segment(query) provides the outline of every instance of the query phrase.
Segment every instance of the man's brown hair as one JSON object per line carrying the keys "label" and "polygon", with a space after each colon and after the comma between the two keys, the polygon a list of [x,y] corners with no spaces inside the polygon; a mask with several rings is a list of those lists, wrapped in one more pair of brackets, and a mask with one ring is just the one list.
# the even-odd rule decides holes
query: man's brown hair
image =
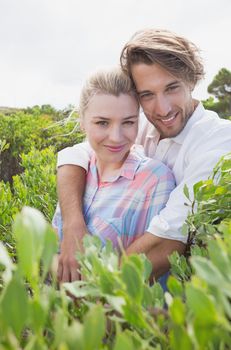
{"label": "man's brown hair", "polygon": [[123,71],[132,78],[131,69],[132,65],[142,63],[149,65],[156,63],[158,64],[175,76],[190,84],[194,88],[197,83],[204,75],[204,69],[201,58],[199,54],[199,49],[191,42],[185,38],[167,30],[153,29],[145,29],[135,33],[124,47],[121,54],[120,61]]}

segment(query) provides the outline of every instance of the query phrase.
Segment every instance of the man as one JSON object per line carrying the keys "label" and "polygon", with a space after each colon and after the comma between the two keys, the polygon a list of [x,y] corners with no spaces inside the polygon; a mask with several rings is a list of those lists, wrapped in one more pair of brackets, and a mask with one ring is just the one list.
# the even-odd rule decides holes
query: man
{"label": "man", "polygon": [[[203,67],[196,46],[186,39],[168,31],[150,29],[137,32],[125,46],[121,55],[121,67],[131,78],[137,91],[140,103],[146,118],[141,116],[141,124],[137,142],[143,145],[147,156],[157,158],[162,161],[172,169],[176,179],[177,187],[172,192],[166,206],[158,215],[153,218],[149,227],[144,234],[129,246],[126,253],[145,253],[152,263],[156,278],[165,273],[169,268],[168,256],[175,250],[183,254],[187,238],[181,232],[181,228],[187,216],[188,210],[184,204],[186,200],[183,193],[183,186],[187,185],[191,194],[194,184],[199,181],[208,178],[220,157],[231,150],[231,122],[220,119],[214,112],[206,111],[200,102],[192,98],[192,92],[196,84],[204,75]],[[81,200],[84,190],[85,174],[88,167],[88,157],[89,147],[82,144],[60,151],[58,163],[58,190],[63,220],[63,226],[64,236],[61,247],[61,252],[59,260],[58,277],[60,281],[71,281],[79,278],[77,270],[78,264],[75,258],[76,249],[82,249],[82,238],[88,232],[81,212],[82,204]]]}

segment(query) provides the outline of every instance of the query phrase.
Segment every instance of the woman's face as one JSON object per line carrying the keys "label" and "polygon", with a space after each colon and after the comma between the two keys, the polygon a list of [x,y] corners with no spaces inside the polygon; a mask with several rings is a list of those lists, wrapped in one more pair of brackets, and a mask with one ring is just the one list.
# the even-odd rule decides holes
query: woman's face
{"label": "woman's face", "polygon": [[138,132],[138,120],[139,108],[138,103],[133,96],[126,94],[121,94],[117,96],[106,94],[97,94],[92,97],[84,114],[82,124],[85,130],[87,138],[95,152],[97,159],[104,163],[112,163],[118,166],[122,165],[131,147],[134,143]]}

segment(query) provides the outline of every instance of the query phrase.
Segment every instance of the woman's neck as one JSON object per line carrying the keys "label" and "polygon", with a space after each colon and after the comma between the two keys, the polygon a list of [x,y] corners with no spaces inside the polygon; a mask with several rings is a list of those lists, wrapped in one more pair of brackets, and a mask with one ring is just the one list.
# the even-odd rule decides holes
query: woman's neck
{"label": "woman's neck", "polygon": [[122,162],[114,163],[106,162],[96,156],[96,164],[98,172],[99,180],[101,182],[105,182],[113,180],[116,177],[120,174],[121,170],[122,167],[127,157],[127,155]]}

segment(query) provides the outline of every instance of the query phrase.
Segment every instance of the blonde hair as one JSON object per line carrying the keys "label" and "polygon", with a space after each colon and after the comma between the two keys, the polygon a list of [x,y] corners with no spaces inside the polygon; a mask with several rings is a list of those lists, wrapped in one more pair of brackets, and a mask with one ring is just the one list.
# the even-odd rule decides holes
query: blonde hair
{"label": "blonde hair", "polygon": [[90,76],[86,81],[81,91],[79,103],[79,112],[80,118],[83,118],[85,112],[93,96],[97,94],[105,94],[117,96],[121,94],[127,94],[135,97],[138,104],[138,99],[134,88],[131,79],[118,67],[108,70],[100,70]]}
{"label": "blonde hair", "polygon": [[153,29],[145,29],[135,33],[133,36],[124,47],[121,54],[120,59],[122,69],[132,80],[131,68],[133,64],[143,63],[150,65],[156,63],[158,64],[175,76],[190,84],[194,88],[197,83],[204,75],[204,69],[201,58],[199,54],[199,49],[191,42],[185,38],[167,30]]}

